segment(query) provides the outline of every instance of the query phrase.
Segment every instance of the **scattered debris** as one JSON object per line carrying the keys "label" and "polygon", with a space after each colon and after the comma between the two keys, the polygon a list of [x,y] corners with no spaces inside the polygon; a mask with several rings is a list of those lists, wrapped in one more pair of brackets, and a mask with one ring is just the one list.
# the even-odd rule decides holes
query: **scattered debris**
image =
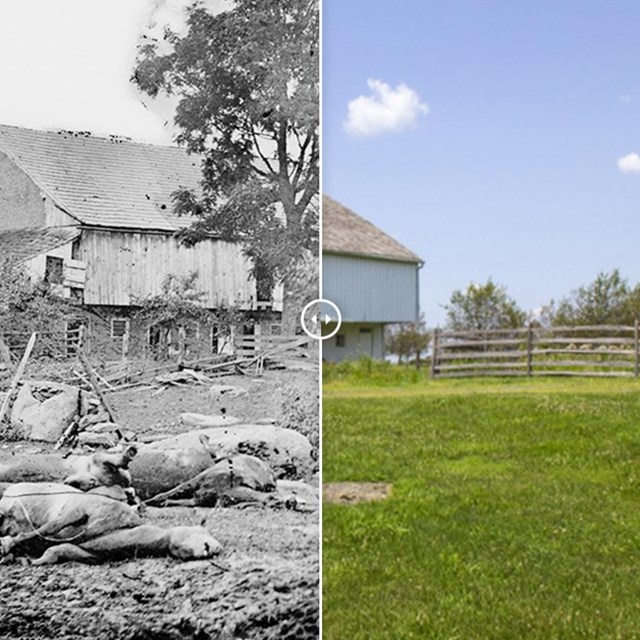
{"label": "scattered debris", "polygon": [[18,384],[24,373],[28,359],[35,343],[37,334],[33,332],[28,343],[20,363],[11,383],[10,388],[0,407],[0,424],[2,423],[14,394],[17,388]]}

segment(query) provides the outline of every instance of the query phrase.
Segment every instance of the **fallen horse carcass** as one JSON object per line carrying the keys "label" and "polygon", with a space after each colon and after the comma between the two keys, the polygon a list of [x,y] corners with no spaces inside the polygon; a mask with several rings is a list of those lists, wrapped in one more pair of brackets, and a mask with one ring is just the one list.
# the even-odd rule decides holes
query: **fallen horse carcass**
{"label": "fallen horse carcass", "polygon": [[100,488],[84,492],[64,484],[48,483],[18,483],[7,488],[0,502],[0,549],[3,556],[12,553],[39,556],[33,564],[49,564],[71,560],[83,562],[93,562],[130,557],[169,555],[184,560],[208,558],[220,552],[221,546],[204,527],[180,527],[164,528],[144,524],[137,508],[126,503],[125,493],[120,487]]}
{"label": "fallen horse carcass", "polygon": [[45,454],[21,456],[14,456],[11,461],[0,465],[0,481],[3,485],[21,482],[61,482],[85,491],[100,486],[119,486],[125,488],[131,486],[131,475],[128,469],[131,461],[137,453],[137,447],[129,444],[123,451],[110,453],[100,452],[85,456],[77,455],[65,457],[58,455]]}
{"label": "fallen horse carcass", "polygon": [[210,467],[189,480],[180,484],[169,490],[146,500],[146,504],[156,506],[179,504],[198,506],[226,506],[243,502],[263,502],[269,494],[274,492],[276,487],[276,478],[269,466],[257,458],[245,455],[239,455],[219,460]]}
{"label": "fallen horse carcass", "polygon": [[237,455],[218,460],[215,464],[188,481],[146,500],[146,504],[152,506],[201,506],[208,507],[252,503],[275,507],[283,507],[300,510],[314,510],[317,506],[317,497],[311,487],[302,482],[276,480],[275,475],[266,463],[253,456]]}
{"label": "fallen horse carcass", "polygon": [[[86,490],[96,486],[106,486],[119,485],[125,487],[132,486],[140,497],[147,498],[161,491],[169,489],[193,477],[213,464],[214,458],[204,439],[200,439],[200,445],[181,449],[156,450],[144,445],[129,444],[122,452],[100,452],[89,455],[72,455],[65,457],[59,454],[41,454],[15,455],[7,462],[0,464],[0,483],[7,484],[21,482],[61,482]],[[132,460],[136,460],[136,466],[132,466]]]}
{"label": "fallen horse carcass", "polygon": [[252,455],[266,462],[274,471],[277,478],[291,478],[310,477],[317,469],[317,455],[308,438],[294,430],[267,424],[238,424],[221,427],[214,427],[195,430],[159,440],[148,444],[132,465],[132,476],[141,476],[137,470],[142,468],[144,455],[149,455],[148,450],[161,451],[180,451],[196,447],[206,438],[207,446],[217,459],[238,454]]}
{"label": "fallen horse carcass", "polygon": [[[211,467],[222,457],[228,458],[241,454],[251,455],[265,462],[272,469],[277,478],[295,478],[311,476],[316,466],[313,448],[306,437],[294,431],[269,425],[231,425],[193,431],[145,445],[128,445],[137,451],[135,457],[130,454],[124,468],[131,478],[131,485],[141,499],[146,500],[190,480]],[[89,456],[72,455],[65,458],[55,454],[14,455],[9,462],[0,465],[0,483],[31,482],[64,482],[69,478],[87,473],[87,467],[93,461],[108,460],[112,453]]]}

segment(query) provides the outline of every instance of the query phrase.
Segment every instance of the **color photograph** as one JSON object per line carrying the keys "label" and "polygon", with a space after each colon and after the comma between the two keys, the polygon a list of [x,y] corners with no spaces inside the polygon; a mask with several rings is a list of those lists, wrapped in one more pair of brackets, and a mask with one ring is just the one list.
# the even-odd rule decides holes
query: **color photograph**
{"label": "color photograph", "polygon": [[640,5],[627,1],[603,2],[411,1],[324,0],[322,91],[322,295],[340,308],[342,324],[323,344],[322,437],[323,500],[322,531],[323,636],[326,640],[628,638],[640,637],[639,591],[640,393],[640,283],[635,232],[640,198],[640,98],[638,76]]}

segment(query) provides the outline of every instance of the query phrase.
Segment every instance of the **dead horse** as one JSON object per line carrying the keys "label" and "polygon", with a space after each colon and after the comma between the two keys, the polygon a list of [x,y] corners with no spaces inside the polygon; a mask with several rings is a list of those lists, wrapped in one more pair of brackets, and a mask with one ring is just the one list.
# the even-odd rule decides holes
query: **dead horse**
{"label": "dead horse", "polygon": [[204,559],[220,553],[221,545],[204,527],[177,527],[165,528],[144,524],[136,507],[127,504],[125,491],[119,487],[99,488],[84,492],[64,484],[48,483],[20,483],[9,486],[0,500],[0,555],[23,554],[39,557],[32,564],[50,564],[72,560],[83,562],[97,562],[132,557],[169,555],[182,560]]}

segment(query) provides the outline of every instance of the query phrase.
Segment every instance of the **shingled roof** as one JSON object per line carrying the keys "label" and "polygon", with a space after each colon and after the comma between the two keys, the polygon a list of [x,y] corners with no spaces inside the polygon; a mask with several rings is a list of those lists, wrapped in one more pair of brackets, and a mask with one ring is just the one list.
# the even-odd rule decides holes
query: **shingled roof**
{"label": "shingled roof", "polygon": [[173,215],[171,194],[179,188],[196,188],[201,177],[200,160],[197,156],[189,156],[182,148],[136,143],[119,137],[101,138],[86,133],[38,131],[0,124],[0,153],[4,153],[17,165],[62,209],[82,224],[94,226],[147,229],[173,231],[188,224],[188,220]]}
{"label": "shingled roof", "polygon": [[5,231],[0,232],[0,256],[13,256],[19,261],[26,260],[61,246],[70,242],[80,235],[80,230],[76,227],[50,227],[52,228],[24,229]]}
{"label": "shingled roof", "polygon": [[423,263],[422,259],[371,223],[362,217],[326,195],[323,195],[322,218],[322,252],[380,258],[404,262]]}

